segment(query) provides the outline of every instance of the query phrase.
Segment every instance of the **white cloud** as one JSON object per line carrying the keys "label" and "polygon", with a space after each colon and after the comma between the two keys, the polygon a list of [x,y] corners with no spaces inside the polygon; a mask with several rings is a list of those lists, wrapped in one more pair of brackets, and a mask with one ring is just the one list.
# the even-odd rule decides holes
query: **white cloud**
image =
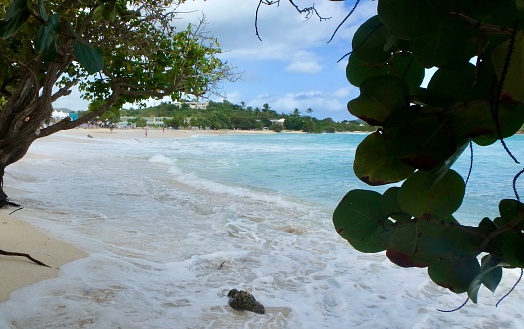
{"label": "white cloud", "polygon": [[292,93],[288,93],[284,95],[273,95],[263,94],[259,95],[247,104],[254,107],[264,103],[268,103],[272,109],[279,113],[291,113],[297,107],[303,114],[310,107],[313,111],[312,115],[320,118],[329,117],[339,121],[352,118],[347,111],[347,103],[351,97],[352,88],[348,87],[344,87],[332,92],[325,92],[318,90],[312,90],[304,92]]}
{"label": "white cloud", "polygon": [[311,61],[307,62],[294,62],[286,66],[285,70],[289,72],[303,73],[312,74],[320,72],[322,69],[322,67],[318,62],[314,61]]}

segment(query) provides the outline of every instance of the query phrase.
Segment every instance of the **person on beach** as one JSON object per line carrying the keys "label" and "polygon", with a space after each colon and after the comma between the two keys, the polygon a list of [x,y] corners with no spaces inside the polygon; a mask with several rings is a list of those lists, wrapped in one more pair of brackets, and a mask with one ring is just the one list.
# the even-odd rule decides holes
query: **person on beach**
{"label": "person on beach", "polygon": [[145,129],[145,136],[146,138],[148,134],[147,127]]}

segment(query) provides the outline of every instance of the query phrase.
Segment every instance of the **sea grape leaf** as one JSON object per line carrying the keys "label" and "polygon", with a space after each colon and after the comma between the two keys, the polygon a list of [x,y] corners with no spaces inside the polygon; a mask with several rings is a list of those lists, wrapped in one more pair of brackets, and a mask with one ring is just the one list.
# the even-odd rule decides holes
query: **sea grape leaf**
{"label": "sea grape leaf", "polygon": [[6,39],[8,38],[18,31],[27,20],[30,16],[27,4],[27,0],[14,0],[10,5],[7,10],[4,17],[0,22],[0,37]]}
{"label": "sea grape leaf", "polygon": [[411,220],[412,216],[404,212],[398,205],[398,195],[399,187],[392,187],[385,191],[382,197],[381,206],[382,213],[392,218],[397,222],[408,222]]}
{"label": "sea grape leaf", "polygon": [[378,75],[370,78],[361,83],[360,90],[360,96],[352,100],[348,103],[348,110],[350,113],[372,125],[380,125],[394,109],[403,107],[407,105],[407,96],[409,92],[409,87],[403,80],[389,75]]}
{"label": "sea grape leaf", "polygon": [[104,61],[101,52],[97,49],[86,43],[78,40],[76,40],[74,44],[74,53],[76,58],[81,65],[86,69],[89,74],[93,74],[101,70],[104,66]]}
{"label": "sea grape leaf", "polygon": [[410,95],[411,101],[414,104],[430,106],[438,108],[445,108],[453,105],[455,102],[452,98],[448,97],[444,94],[433,90],[429,90],[426,88],[422,88],[420,87],[413,90],[412,94]]}
{"label": "sea grape leaf", "polygon": [[412,55],[403,53],[396,53],[391,59],[388,63],[388,70],[390,74],[404,80],[411,90],[413,90],[420,86],[424,78],[425,74],[425,69],[417,63]]}
{"label": "sea grape leaf", "polygon": [[[521,233],[514,230],[509,230],[493,238],[489,244],[488,248],[488,252],[499,256],[502,262],[507,263],[504,265],[515,267],[524,267],[524,238]],[[498,226],[497,220],[496,218],[495,222]]]}
{"label": "sea grape leaf", "polygon": [[476,69],[474,65],[466,61],[467,62],[453,61],[455,62],[450,62],[440,67],[434,74],[428,84],[427,89],[444,95],[444,97],[452,99],[456,102],[459,101],[463,101],[467,99],[467,94],[471,89],[475,81],[476,75]]}
{"label": "sea grape leaf", "polygon": [[387,251],[387,257],[396,264],[403,267],[425,267],[435,263],[444,257],[452,257],[457,255],[466,256],[476,256],[479,252],[479,245],[482,243],[483,239],[474,234],[464,231],[457,227],[458,223],[452,215],[435,222],[430,222],[415,219],[408,222],[404,222],[396,223],[390,228],[380,235],[385,244]]}
{"label": "sea grape leaf", "polygon": [[494,144],[498,139],[495,137],[484,135],[482,135],[471,139],[473,142],[480,146],[488,146]]}
{"label": "sea grape leaf", "polygon": [[[418,169],[426,170],[430,170],[444,161],[445,161],[456,152],[457,146],[457,141],[454,137],[450,135],[446,125],[446,121],[441,118],[438,113],[432,113],[421,115],[414,114],[411,118],[406,118],[402,125],[391,125],[392,120],[388,119],[384,125],[384,133],[393,151],[399,159],[412,166]],[[402,121],[402,114],[397,121]],[[408,111],[405,115],[410,115]],[[396,111],[392,116],[396,116]]]}
{"label": "sea grape leaf", "polygon": [[425,35],[428,32],[437,24],[442,21],[453,5],[452,1],[446,0],[437,1],[415,0],[382,0],[378,2],[378,15],[386,27],[391,33],[399,38],[408,40]]}
{"label": "sea grape leaf", "polygon": [[480,272],[480,266],[477,259],[474,257],[447,257],[428,267],[428,273],[431,279],[437,284],[455,293],[462,293],[467,291],[471,283]]}
{"label": "sea grape leaf", "polygon": [[476,78],[473,86],[470,91],[468,96],[468,100],[488,99],[494,95],[495,95],[496,89],[497,79],[495,69],[491,61],[482,61],[476,65]]}
{"label": "sea grape leaf", "polygon": [[389,73],[385,63],[369,63],[359,60],[358,57],[353,54],[348,58],[348,63],[346,67],[346,76],[349,82],[356,87],[360,87],[363,81],[374,76],[380,75]]}
{"label": "sea grape leaf", "polygon": [[418,218],[426,218],[437,219],[446,217],[452,214],[459,208],[462,203],[465,191],[465,186],[464,181],[458,173],[451,169],[429,190],[425,188],[426,183],[431,173],[424,171],[418,171],[412,175],[404,182],[400,188],[398,198],[399,207],[407,213]]}
{"label": "sea grape leaf", "polygon": [[431,190],[434,186],[447,172],[460,156],[469,144],[470,142],[468,139],[461,144],[457,148],[456,152],[448,159],[432,169],[430,172],[428,179],[425,184],[425,190]]}
{"label": "sea grape leaf", "polygon": [[352,40],[353,55],[361,61],[367,63],[383,63],[392,56],[389,49],[383,49],[388,39],[388,32],[377,15],[375,15],[362,24],[355,33]]}
{"label": "sea grape leaf", "polygon": [[384,222],[388,219],[381,211],[380,203],[382,196],[379,192],[355,189],[348,192],[341,201],[335,210],[333,216],[333,222],[337,233],[345,239],[358,250],[364,252],[375,252],[385,250],[377,243],[376,236],[377,232],[382,231]]}
{"label": "sea grape leaf", "polygon": [[361,180],[369,185],[383,185],[401,181],[405,179],[414,172],[415,169],[401,161],[391,152],[383,135],[378,132],[374,132],[366,137],[357,147],[353,167],[356,176]]}
{"label": "sea grape leaf", "polygon": [[480,230],[486,234],[490,233],[498,228],[493,221],[486,217],[482,219],[478,226]]}
{"label": "sea grape leaf", "polygon": [[[524,32],[521,31],[516,35],[511,57],[510,62],[510,67],[507,71],[504,81],[504,84],[502,90],[502,97],[507,97],[512,99],[517,102],[521,102],[524,101]],[[492,60],[496,70],[497,76],[501,82],[503,70],[509,48],[510,41],[509,40],[496,47],[492,54]]]}
{"label": "sea grape leaf", "polygon": [[470,299],[475,303],[477,303],[477,298],[479,289],[482,283],[491,291],[494,292],[501,280],[502,276],[502,272],[501,262],[499,258],[490,254],[488,254],[482,258],[481,262],[480,273],[473,279],[468,288],[467,292]]}
{"label": "sea grape leaf", "polygon": [[435,66],[439,67],[448,62],[457,60],[460,61],[469,61],[469,59],[476,55],[478,49],[479,38],[474,28],[467,24],[457,17],[448,15],[446,18],[435,25],[431,31],[414,39],[410,40],[410,48],[419,64],[427,68]]}
{"label": "sea grape leaf", "polygon": [[457,1],[458,5],[457,12],[463,13],[467,16],[472,18],[479,22],[484,23],[492,24],[500,26],[512,27],[517,17],[517,8],[515,0],[498,0],[496,1]]}
{"label": "sea grape leaf", "polygon": [[[455,135],[459,138],[473,138],[485,135],[493,134],[497,132],[497,126],[494,121],[492,112],[491,105],[488,101],[483,102],[477,102],[455,111],[449,116],[449,125]],[[510,119],[510,113],[504,104],[500,104],[498,111],[498,120],[503,133],[503,137],[513,132],[513,130]],[[514,120],[519,120],[516,116]]]}
{"label": "sea grape leaf", "polygon": [[502,199],[499,204],[499,209],[501,220],[501,222],[507,223],[513,220],[518,216],[521,216],[523,219],[522,223],[517,227],[524,230],[524,204],[516,200],[510,199]]}

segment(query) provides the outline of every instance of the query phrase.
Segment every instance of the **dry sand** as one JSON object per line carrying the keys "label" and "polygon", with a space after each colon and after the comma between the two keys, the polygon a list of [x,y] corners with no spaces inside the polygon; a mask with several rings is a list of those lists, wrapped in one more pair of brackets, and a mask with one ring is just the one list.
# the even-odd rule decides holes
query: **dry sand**
{"label": "dry sand", "polygon": [[57,132],[58,135],[66,135],[87,137],[88,134],[94,138],[105,138],[128,139],[141,139],[145,138],[158,139],[188,137],[195,135],[216,135],[239,134],[272,134],[276,132],[268,130],[264,131],[256,130],[251,131],[245,130],[188,130],[166,129],[165,130],[159,129],[148,129],[146,138],[146,130],[142,128],[130,129],[115,129],[111,132],[108,128],[97,128],[89,129],[78,128],[69,130]]}
{"label": "dry sand", "polygon": [[0,249],[4,251],[25,253],[42,262],[51,267],[49,268],[35,264],[25,257],[0,255],[0,303],[8,300],[11,293],[25,286],[39,281],[53,278],[58,276],[60,266],[70,262],[88,256],[85,252],[73,246],[50,237],[44,233],[34,228],[26,222],[22,220],[20,216],[23,216],[23,210],[9,214],[17,208],[8,207],[0,210]]}
{"label": "dry sand", "polygon": [[[11,293],[23,287],[40,281],[54,278],[59,275],[60,266],[78,259],[85,258],[88,254],[72,245],[63,242],[49,236],[44,232],[33,227],[23,219],[27,210],[13,212],[16,208],[11,207],[0,209],[0,250],[28,254],[51,267],[49,268],[38,265],[24,257],[0,255],[0,303],[8,300]],[[141,139],[146,138],[144,129],[134,129],[124,130],[114,129],[111,133],[110,129],[84,129],[79,128],[60,132],[47,138],[61,139],[68,136],[85,137],[91,136],[96,138]],[[158,129],[154,130],[148,129],[147,138],[156,139],[190,137],[194,135],[205,134],[215,135],[234,134],[265,133],[270,134],[275,132],[269,131],[240,131],[222,130],[218,131],[206,130],[188,130]],[[22,191],[6,187],[7,194],[11,196],[23,193]],[[23,158],[27,160],[33,158],[38,158],[42,156],[29,153]]]}

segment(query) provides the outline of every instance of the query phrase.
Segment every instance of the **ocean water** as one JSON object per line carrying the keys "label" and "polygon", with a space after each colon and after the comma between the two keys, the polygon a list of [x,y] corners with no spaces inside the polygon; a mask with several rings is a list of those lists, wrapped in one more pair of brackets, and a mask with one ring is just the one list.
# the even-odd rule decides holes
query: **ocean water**
{"label": "ocean water", "polygon": [[[481,287],[478,305],[470,303],[455,313],[441,313],[438,309],[451,310],[462,304],[467,296],[453,294],[431,282],[424,269],[402,269],[390,263],[382,253],[364,254],[354,251],[332,228],[331,214],[347,190],[368,187],[353,176],[352,163],[356,146],[366,135],[352,134],[292,134],[200,135],[187,138],[120,140],[100,138],[68,137],[59,134],[34,143],[30,152],[43,156],[21,161],[9,167],[5,184],[28,191],[13,200],[24,205],[23,215],[35,226],[48,230],[56,237],[78,246],[89,253],[88,257],[63,266],[58,278],[37,283],[13,293],[10,300],[0,305],[0,328],[388,328],[524,328],[524,293],[521,284],[496,308],[495,303],[515,284],[520,272],[508,269],[495,295]],[[496,217],[498,198],[513,196],[511,181],[522,165],[512,164],[500,144],[484,148],[476,147],[472,175],[467,188],[468,195],[457,217],[461,222],[473,224],[485,216]],[[267,309],[264,315],[233,310],[227,304],[227,292],[232,288],[249,290]],[[507,140],[509,147],[518,158],[524,159],[524,135]],[[469,167],[469,155],[468,150],[454,168],[466,177]]]}

